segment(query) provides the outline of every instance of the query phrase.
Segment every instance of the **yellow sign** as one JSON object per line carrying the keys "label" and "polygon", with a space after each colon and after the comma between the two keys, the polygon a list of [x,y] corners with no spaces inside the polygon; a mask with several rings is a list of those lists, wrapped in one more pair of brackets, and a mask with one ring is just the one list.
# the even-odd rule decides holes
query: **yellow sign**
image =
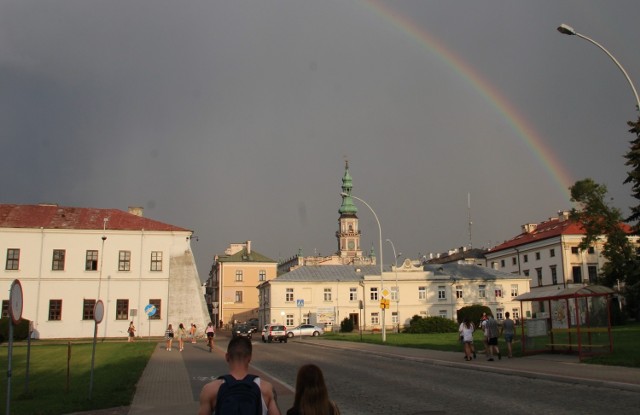
{"label": "yellow sign", "polygon": [[389,309],[390,307],[390,300],[388,299],[382,298],[380,301],[380,308],[383,309]]}

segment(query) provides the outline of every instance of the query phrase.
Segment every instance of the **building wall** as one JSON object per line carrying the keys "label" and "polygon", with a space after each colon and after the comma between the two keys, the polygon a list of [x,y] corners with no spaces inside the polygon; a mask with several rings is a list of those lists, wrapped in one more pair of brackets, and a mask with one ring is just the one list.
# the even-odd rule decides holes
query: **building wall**
{"label": "building wall", "polygon": [[[203,326],[208,317],[188,239],[190,232],[147,232],[143,231],[30,229],[1,228],[0,233],[0,255],[4,261],[0,269],[0,283],[6,287],[0,296],[4,303],[8,302],[8,288],[14,279],[21,280],[24,300],[23,317],[33,322],[35,338],[69,338],[93,336],[94,320],[83,319],[84,300],[103,300],[106,315],[98,328],[98,335],[105,337],[125,337],[129,322],[134,321],[140,335],[162,335],[168,324],[200,322]],[[7,249],[20,249],[19,270],[5,270]],[[160,300],[159,319],[149,320],[143,310],[151,299]],[[53,253],[56,249],[65,250],[64,270],[52,270]],[[51,320],[49,314],[50,300],[62,300],[61,320]],[[97,270],[85,270],[87,249],[98,251]],[[131,252],[129,270],[119,271],[119,251]],[[161,270],[151,271],[151,252],[162,252]],[[128,306],[119,319],[116,313],[118,300],[128,300]]]}
{"label": "building wall", "polygon": [[[261,286],[262,300],[260,308],[261,321],[282,323],[288,326],[295,326],[309,319],[311,323],[333,327],[338,330],[341,321],[353,314],[357,315],[362,330],[380,329],[382,325],[382,312],[379,305],[383,287],[378,276],[365,276],[363,280],[345,281],[281,281],[277,279]],[[473,304],[482,304],[491,308],[495,316],[498,310],[514,312],[521,316],[520,302],[512,300],[516,296],[529,291],[529,280],[519,276],[496,280],[466,280],[454,281],[449,277],[435,277],[431,272],[419,271],[401,272],[384,272],[384,288],[391,291],[397,286],[398,290],[397,300],[390,295],[390,308],[385,311],[385,326],[390,329],[398,324],[402,327],[407,326],[414,314],[422,317],[441,316],[456,320],[458,309]],[[463,295],[461,299],[456,298],[456,286],[461,286]],[[480,285],[484,285],[485,296],[481,297],[478,290]],[[325,290],[330,290],[331,300],[325,299]],[[377,289],[377,299],[372,298],[372,289]],[[439,287],[443,288],[444,298],[439,298]],[[293,296],[287,297],[287,289],[293,289]],[[297,300],[304,300],[304,306],[299,308]],[[496,291],[499,287],[503,296],[496,296]],[[394,323],[393,318],[394,312],[398,317],[398,322]],[[356,298],[351,297],[351,289],[355,290]],[[421,298],[421,292],[425,292],[425,299]],[[361,299],[363,308],[359,309]],[[375,323],[375,314],[379,323]]]}
{"label": "building wall", "polygon": [[[275,278],[277,274],[277,263],[253,262],[220,262],[221,273],[222,301],[221,313],[219,318],[226,324],[235,321],[244,322],[251,318],[258,318],[258,291],[256,287],[263,281],[260,281],[260,271],[264,271],[266,276],[265,280],[271,280]],[[242,281],[236,281],[236,271],[242,271]],[[236,301],[236,292],[242,292],[242,302]]]}

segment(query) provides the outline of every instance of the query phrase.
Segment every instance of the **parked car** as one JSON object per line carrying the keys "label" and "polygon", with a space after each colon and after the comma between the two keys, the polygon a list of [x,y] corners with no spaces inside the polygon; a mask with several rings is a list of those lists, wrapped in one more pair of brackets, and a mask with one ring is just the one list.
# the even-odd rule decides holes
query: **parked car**
{"label": "parked car", "polygon": [[274,324],[270,324],[264,326],[262,333],[262,342],[268,342],[277,341],[286,343],[288,339],[285,325]]}
{"label": "parked car", "polygon": [[290,338],[296,336],[317,336],[322,335],[325,331],[321,327],[309,324],[302,324],[287,330],[287,336]]}
{"label": "parked car", "polygon": [[252,333],[251,329],[248,325],[244,324],[238,324],[232,327],[232,337],[246,337],[250,339],[251,339],[252,335]]}

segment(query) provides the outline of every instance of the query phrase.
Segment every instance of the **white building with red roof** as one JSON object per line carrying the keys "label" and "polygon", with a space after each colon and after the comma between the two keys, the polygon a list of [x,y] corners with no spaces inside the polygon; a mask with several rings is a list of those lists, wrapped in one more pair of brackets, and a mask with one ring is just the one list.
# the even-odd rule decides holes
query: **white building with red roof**
{"label": "white building with red roof", "polygon": [[[126,337],[129,324],[133,320],[138,336],[162,336],[169,323],[176,328],[181,322],[188,328],[192,322],[202,329],[209,320],[201,285],[190,244],[191,230],[142,217],[143,208],[129,208],[128,212],[116,209],[102,209],[58,206],[53,204],[29,205],[0,204],[0,255],[4,256],[4,266],[0,270],[0,283],[6,287],[0,295],[2,302],[2,316],[6,316],[9,297],[8,289],[14,279],[20,280],[23,291],[23,318],[33,321],[33,338],[73,338],[92,337],[94,328],[94,306],[99,299],[104,303],[104,317],[98,328],[99,337]],[[149,303],[155,306],[157,313],[150,317],[144,312]]]}
{"label": "white building with red roof", "polygon": [[[601,238],[586,250],[580,250],[579,245],[585,235],[585,231],[580,224],[570,219],[568,211],[560,211],[557,216],[536,224],[530,223],[522,226],[522,232],[513,238],[504,242],[489,250],[486,254],[487,266],[507,272],[531,277],[531,292],[542,290],[556,290],[565,288],[573,284],[597,284],[605,259],[602,255],[605,240]],[[638,237],[630,236],[635,242]],[[621,224],[623,226],[630,229],[627,225]]]}

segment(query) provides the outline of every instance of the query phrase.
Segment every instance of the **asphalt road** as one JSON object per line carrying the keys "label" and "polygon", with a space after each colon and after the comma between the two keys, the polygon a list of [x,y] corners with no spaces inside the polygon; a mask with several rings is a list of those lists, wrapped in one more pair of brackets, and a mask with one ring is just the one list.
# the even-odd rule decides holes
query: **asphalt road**
{"label": "asphalt road", "polygon": [[[280,393],[280,408],[284,414],[291,403],[296,373],[299,366],[306,363],[316,363],[324,372],[331,398],[336,401],[343,415],[380,413],[405,414],[517,413],[522,414],[587,414],[630,413],[639,410],[640,398],[637,393],[602,387],[570,384],[459,368],[440,366],[408,360],[377,356],[357,351],[329,348],[301,340],[293,340],[285,344],[275,343],[267,344],[254,340],[253,368],[278,386]],[[227,341],[222,338],[213,354],[201,353],[185,361],[191,380],[195,400],[203,384],[226,371],[223,353]],[[509,365],[509,359],[494,362],[497,365]]]}

